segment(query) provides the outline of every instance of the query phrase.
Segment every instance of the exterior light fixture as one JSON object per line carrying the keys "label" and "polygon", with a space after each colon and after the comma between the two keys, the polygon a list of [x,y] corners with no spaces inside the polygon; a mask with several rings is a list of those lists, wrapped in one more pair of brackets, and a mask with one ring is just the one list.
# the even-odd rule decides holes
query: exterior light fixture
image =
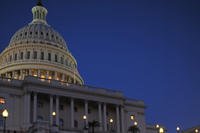
{"label": "exterior light fixture", "polygon": [[56,112],[52,112],[52,116],[56,116]]}
{"label": "exterior light fixture", "polygon": [[85,116],[84,114],[83,119],[86,120],[87,118],[86,114]]}
{"label": "exterior light fixture", "polygon": [[136,126],[139,124],[135,121],[134,124]]}
{"label": "exterior light fixture", "polygon": [[114,121],[112,118],[108,121],[111,123],[115,122]]}
{"label": "exterior light fixture", "polygon": [[133,116],[132,114],[130,117],[131,120],[134,120],[135,118],[134,114]]}
{"label": "exterior light fixture", "polygon": [[164,129],[162,127],[160,128],[159,129],[159,133],[164,133]]}
{"label": "exterior light fixture", "polygon": [[2,113],[2,115],[4,119],[4,124],[3,133],[6,133],[6,119],[8,118],[9,114],[7,109],[5,109]]}
{"label": "exterior light fixture", "polygon": [[177,126],[176,130],[177,132],[178,133],[179,133],[180,129],[181,128]]}
{"label": "exterior light fixture", "polygon": [[159,128],[161,126],[157,124],[156,127],[157,128]]}
{"label": "exterior light fixture", "polygon": [[195,129],[195,133],[198,133],[200,131],[197,129]]}

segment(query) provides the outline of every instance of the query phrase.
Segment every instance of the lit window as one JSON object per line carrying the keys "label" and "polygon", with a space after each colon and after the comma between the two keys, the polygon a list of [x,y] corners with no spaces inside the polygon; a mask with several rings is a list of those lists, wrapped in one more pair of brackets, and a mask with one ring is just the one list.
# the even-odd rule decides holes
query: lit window
{"label": "lit window", "polygon": [[0,98],[0,104],[5,104],[5,99],[4,98]]}
{"label": "lit window", "polygon": [[133,115],[131,115],[130,118],[131,120],[135,120],[135,116]]}

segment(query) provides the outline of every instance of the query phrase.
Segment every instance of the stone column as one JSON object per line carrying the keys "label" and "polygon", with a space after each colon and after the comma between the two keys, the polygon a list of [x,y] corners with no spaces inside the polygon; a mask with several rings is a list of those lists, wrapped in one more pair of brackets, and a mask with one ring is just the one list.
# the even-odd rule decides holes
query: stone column
{"label": "stone column", "polygon": [[103,108],[103,116],[104,114],[103,118],[104,120],[103,121],[104,127],[104,131],[107,131],[107,120],[106,111],[107,113],[106,109],[107,111],[106,107],[106,103],[104,103]]}
{"label": "stone column", "polygon": [[56,96],[56,125],[59,126],[59,96]]}
{"label": "stone column", "polygon": [[102,112],[101,103],[99,103],[98,106],[99,120],[99,125],[100,123],[99,130],[100,131],[102,131]]}
{"label": "stone column", "polygon": [[87,127],[88,123],[88,102],[89,101],[85,100],[85,114],[87,118],[85,121],[87,123],[85,123]]}
{"label": "stone column", "polygon": [[124,118],[124,109],[121,105],[121,132],[124,133],[125,133]]}
{"label": "stone column", "polygon": [[75,99],[71,98],[71,104],[70,102],[71,110],[71,128],[74,128],[74,100]]}
{"label": "stone column", "polygon": [[52,117],[53,109],[53,96],[50,95],[50,115],[49,113],[50,117],[50,125],[53,125],[53,115]]}
{"label": "stone column", "polygon": [[117,128],[117,133],[120,133],[120,123],[119,110],[119,106],[117,104],[116,109],[116,122],[117,126],[116,124]]}
{"label": "stone column", "polygon": [[34,97],[33,106],[33,122],[36,122],[37,120],[37,93],[34,93]]}

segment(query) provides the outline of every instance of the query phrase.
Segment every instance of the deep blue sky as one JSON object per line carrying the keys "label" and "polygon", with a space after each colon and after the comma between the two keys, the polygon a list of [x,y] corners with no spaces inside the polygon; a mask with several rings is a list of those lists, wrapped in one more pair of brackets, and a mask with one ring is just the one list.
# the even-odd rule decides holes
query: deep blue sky
{"label": "deep blue sky", "polygon": [[[123,91],[127,97],[144,100],[147,106],[146,115],[147,123],[160,123],[164,125],[168,128],[170,133],[174,133],[176,125],[186,128],[200,124],[200,64],[200,1],[198,0],[104,0],[52,0],[43,2],[49,13],[47,18],[49,24],[62,34],[68,43],[69,49],[76,58],[79,66],[79,70],[87,84],[101,87],[117,89]],[[8,44],[11,37],[15,31],[28,23],[32,20],[31,8],[37,3],[33,0],[2,0],[0,6],[0,12],[1,16],[0,23],[0,50],[2,51]]]}

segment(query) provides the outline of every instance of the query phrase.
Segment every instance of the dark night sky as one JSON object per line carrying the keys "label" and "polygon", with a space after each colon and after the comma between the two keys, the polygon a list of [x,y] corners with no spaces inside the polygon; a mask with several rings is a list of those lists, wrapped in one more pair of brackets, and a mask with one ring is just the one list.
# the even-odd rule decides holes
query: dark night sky
{"label": "dark night sky", "polygon": [[[174,133],[177,125],[186,128],[200,124],[200,68],[200,10],[200,0],[104,0],[52,0],[43,2],[49,13],[47,18],[49,24],[62,34],[68,43],[68,47],[77,60],[80,72],[87,84],[97,86],[122,90],[128,98],[129,97],[144,100],[147,106],[146,115],[147,123],[159,123],[164,125],[168,128],[170,133]],[[33,0],[1,0],[0,7],[1,21],[0,28],[0,50],[2,51],[8,44],[10,39],[14,32],[28,23],[32,20],[31,8],[37,3]]]}

